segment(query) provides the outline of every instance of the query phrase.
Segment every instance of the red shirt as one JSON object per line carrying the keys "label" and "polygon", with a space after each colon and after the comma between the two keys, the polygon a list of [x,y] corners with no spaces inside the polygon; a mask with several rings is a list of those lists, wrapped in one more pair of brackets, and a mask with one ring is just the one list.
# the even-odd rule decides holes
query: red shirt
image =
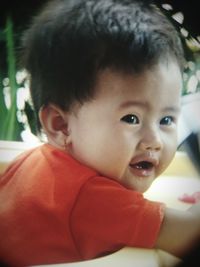
{"label": "red shirt", "polygon": [[125,188],[115,181],[101,176],[95,171],[83,165],[65,153],[47,144],[25,152],[15,160],[0,179],[0,260],[12,266],[17,266],[69,262],[90,259],[113,252],[125,246],[143,247],[148,248],[153,247],[157,238],[164,214],[163,204],[144,199],[142,194]]}

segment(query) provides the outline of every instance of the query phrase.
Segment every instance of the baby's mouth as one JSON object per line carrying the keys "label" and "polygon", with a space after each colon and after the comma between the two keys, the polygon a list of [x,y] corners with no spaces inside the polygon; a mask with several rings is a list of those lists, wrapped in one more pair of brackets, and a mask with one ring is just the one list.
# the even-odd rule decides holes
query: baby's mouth
{"label": "baby's mouth", "polygon": [[143,161],[134,162],[136,163],[131,163],[129,164],[130,168],[131,171],[134,176],[141,177],[148,177],[154,175],[155,168],[157,164],[153,161],[155,160],[141,160]]}
{"label": "baby's mouth", "polygon": [[146,161],[140,161],[142,162],[138,162],[134,164],[130,164],[131,167],[139,170],[151,170],[154,166],[152,162]]}

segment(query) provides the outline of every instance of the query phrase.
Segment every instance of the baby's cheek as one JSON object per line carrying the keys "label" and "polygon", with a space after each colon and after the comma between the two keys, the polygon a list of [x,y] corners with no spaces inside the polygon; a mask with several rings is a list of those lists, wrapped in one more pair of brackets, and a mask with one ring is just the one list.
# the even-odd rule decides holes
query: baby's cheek
{"label": "baby's cheek", "polygon": [[162,174],[167,168],[169,166],[173,159],[175,154],[175,152],[171,153],[167,153],[163,155],[160,161],[158,168],[158,175]]}

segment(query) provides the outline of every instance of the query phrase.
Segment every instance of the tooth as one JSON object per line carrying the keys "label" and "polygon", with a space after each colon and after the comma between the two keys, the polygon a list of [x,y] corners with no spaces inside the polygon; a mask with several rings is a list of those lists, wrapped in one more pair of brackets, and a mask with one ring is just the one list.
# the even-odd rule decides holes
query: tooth
{"label": "tooth", "polygon": [[136,169],[142,169],[143,167],[142,166],[138,164],[139,165],[135,165]]}

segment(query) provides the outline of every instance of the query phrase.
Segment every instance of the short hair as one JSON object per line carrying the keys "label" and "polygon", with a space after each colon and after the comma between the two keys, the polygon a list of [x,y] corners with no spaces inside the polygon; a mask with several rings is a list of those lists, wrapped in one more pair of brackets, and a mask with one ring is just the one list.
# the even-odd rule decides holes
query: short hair
{"label": "short hair", "polygon": [[141,72],[157,63],[160,60],[166,60],[170,57],[178,63],[182,69],[184,54],[180,36],[171,22],[152,1],[143,0],[57,0],[49,2],[39,14],[34,18],[30,27],[23,36],[22,49],[22,59],[23,67],[30,73],[30,84],[31,94],[34,108],[37,114],[40,108],[49,103],[53,103],[65,110],[70,110],[73,103],[78,102],[83,103],[93,97],[96,77],[99,72],[108,67],[123,71],[129,71],[137,73]]}

